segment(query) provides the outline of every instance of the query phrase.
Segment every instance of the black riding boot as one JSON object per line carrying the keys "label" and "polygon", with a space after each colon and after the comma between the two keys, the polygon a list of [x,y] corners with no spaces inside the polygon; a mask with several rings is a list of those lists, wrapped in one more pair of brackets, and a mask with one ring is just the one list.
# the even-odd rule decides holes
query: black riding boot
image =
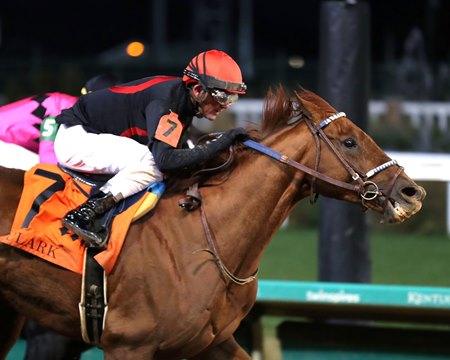
{"label": "black riding boot", "polygon": [[72,231],[79,236],[86,242],[93,247],[104,248],[109,237],[109,228],[102,228],[97,224],[96,220],[100,218],[102,214],[109,210],[114,206],[116,202],[113,195],[110,193],[106,194],[100,193],[94,197],[89,199],[78,207],[65,215],[62,220],[63,225],[68,229]]}

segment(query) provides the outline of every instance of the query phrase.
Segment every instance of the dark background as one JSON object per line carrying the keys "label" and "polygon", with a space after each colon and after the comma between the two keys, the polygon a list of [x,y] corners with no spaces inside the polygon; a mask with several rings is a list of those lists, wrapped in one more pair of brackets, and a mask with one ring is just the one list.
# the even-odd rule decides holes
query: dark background
{"label": "dark background", "polygon": [[[114,1],[106,0],[48,1],[2,0],[0,4],[1,35],[0,44],[0,92],[7,101],[41,91],[60,90],[76,94],[86,78],[105,71],[113,72],[124,81],[157,73],[179,74],[191,57],[207,48],[220,47],[239,60],[240,1],[250,1],[251,15],[245,20],[252,32],[251,36],[252,72],[244,71],[245,80],[250,86],[249,96],[262,97],[270,84],[281,82],[294,86],[297,82],[316,91],[318,75],[318,58],[320,23],[319,12],[321,1],[305,0],[301,1],[287,0],[268,1],[244,0],[168,0],[165,20],[166,46],[169,52],[163,61],[154,61],[157,57],[151,43],[154,30],[154,0],[140,0]],[[450,0],[390,0],[369,1],[371,13],[372,96],[378,98],[398,92],[392,79],[396,77],[398,67],[405,55],[405,42],[415,27],[424,39],[415,55],[422,63],[422,73],[428,72],[439,91],[435,90],[423,96],[444,101],[450,97],[447,80],[450,57]],[[123,54],[124,45],[131,40],[142,40],[147,46],[145,55],[139,59],[131,59]],[[289,57],[296,55],[304,59],[304,67],[297,69],[288,66]]]}

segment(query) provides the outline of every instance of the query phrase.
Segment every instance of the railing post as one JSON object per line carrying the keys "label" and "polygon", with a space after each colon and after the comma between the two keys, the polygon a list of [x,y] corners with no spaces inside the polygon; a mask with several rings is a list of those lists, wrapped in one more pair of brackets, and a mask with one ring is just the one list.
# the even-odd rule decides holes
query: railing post
{"label": "railing post", "polygon": [[[338,111],[343,111],[361,128],[365,130],[367,126],[370,83],[370,47],[370,17],[369,4],[365,1],[335,1],[327,0],[321,2],[320,15],[320,62],[319,69],[320,89],[319,93]],[[319,266],[319,281],[349,282],[371,282],[370,249],[367,220],[359,207],[354,204],[346,203],[337,200],[321,197],[320,202]]]}

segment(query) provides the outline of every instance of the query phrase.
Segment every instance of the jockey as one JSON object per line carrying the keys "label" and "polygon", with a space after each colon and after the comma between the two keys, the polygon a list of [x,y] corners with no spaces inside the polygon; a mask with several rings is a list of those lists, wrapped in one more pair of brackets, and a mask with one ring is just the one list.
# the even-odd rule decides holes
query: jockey
{"label": "jockey", "polygon": [[215,140],[191,149],[181,147],[180,138],[190,126],[194,116],[214,121],[219,113],[238,100],[239,94],[245,94],[246,89],[239,66],[227,53],[216,50],[210,50],[196,55],[184,70],[183,77],[155,76],[137,80],[80,97],[77,103],[70,109],[64,111],[55,119],[60,125],[55,142],[55,151],[60,164],[70,169],[90,173],[114,175],[100,190],[84,203],[67,214],[62,220],[64,226],[80,236],[90,246],[103,247],[108,239],[109,229],[96,230],[96,220],[119,201],[144,189],[154,182],[163,180],[163,174],[192,167],[213,157],[216,153],[229,147],[238,137],[247,135],[243,128],[230,129]]}
{"label": "jockey", "polygon": [[[57,160],[53,148],[53,144],[57,129],[55,117],[60,114],[63,109],[69,108],[75,104],[78,98],[74,96],[59,92],[50,92],[43,94],[29,97],[0,107],[0,140],[9,143],[15,144],[25,148],[39,155],[39,162],[43,163],[56,164]],[[81,91],[82,94],[93,91],[116,84],[118,81],[109,75],[99,75],[86,82]]]}

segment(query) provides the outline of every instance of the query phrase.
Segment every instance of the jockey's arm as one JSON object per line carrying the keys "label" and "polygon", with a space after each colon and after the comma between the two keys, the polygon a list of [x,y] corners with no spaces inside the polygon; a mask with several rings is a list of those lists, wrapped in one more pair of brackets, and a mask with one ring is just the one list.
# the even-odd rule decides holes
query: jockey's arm
{"label": "jockey's arm", "polygon": [[185,168],[190,168],[212,158],[217,153],[228,148],[235,140],[238,137],[246,136],[245,130],[241,128],[234,128],[220,135],[216,138],[203,144],[198,145],[191,149],[176,149],[165,143],[157,140],[153,142],[150,149],[154,157],[156,164],[160,171],[165,172],[170,172]]}

